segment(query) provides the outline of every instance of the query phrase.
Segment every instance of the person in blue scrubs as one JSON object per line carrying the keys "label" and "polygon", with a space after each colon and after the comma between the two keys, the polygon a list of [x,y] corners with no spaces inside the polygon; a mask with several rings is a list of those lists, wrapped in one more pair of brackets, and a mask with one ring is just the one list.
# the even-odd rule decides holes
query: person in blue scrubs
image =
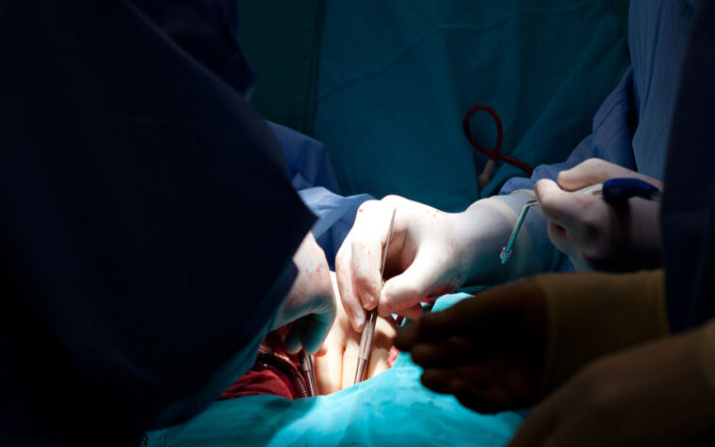
{"label": "person in blue scrubs", "polygon": [[[696,2],[689,0],[632,0],[630,6],[628,34],[632,66],[619,85],[606,99],[594,117],[592,133],[579,144],[565,163],[537,167],[530,178],[514,178],[505,184],[500,195],[477,201],[464,212],[450,214],[395,196],[365,203],[353,229],[338,255],[336,266],[342,301],[356,330],[361,330],[366,309],[377,307],[381,315],[396,313],[415,318],[422,313],[418,301],[427,296],[437,296],[468,283],[497,284],[541,272],[573,270],[570,258],[555,248],[547,231],[548,220],[540,212],[530,212],[516,242],[512,259],[502,266],[500,255],[523,205],[534,198],[532,191],[540,179],[556,181],[559,172],[572,168],[591,158],[598,158],[655,179],[662,179],[670,120],[672,119],[683,56],[695,14]],[[393,208],[397,210],[393,236],[401,243],[393,244],[387,258],[388,278],[384,285],[379,274],[379,248],[383,246]],[[654,245],[652,250],[626,264],[628,268],[657,267],[660,263],[659,245],[645,241],[645,245]],[[614,245],[607,248],[613,252],[634,252],[638,242],[614,238]],[[626,207],[621,220],[628,221],[638,207]],[[648,207],[651,218],[657,216],[658,207]],[[355,247],[370,247],[369,251]],[[569,200],[577,200],[572,193]],[[604,263],[592,262],[603,267]]]}
{"label": "person in blue scrubs", "polygon": [[247,103],[253,77],[235,41],[236,2],[220,0],[7,1],[0,2],[0,135],[0,296],[0,352],[5,360],[0,372],[3,399],[0,405],[0,445],[138,445],[144,431],[186,421],[211,403],[225,388],[250,367],[266,332],[291,321],[303,321],[293,326],[294,347],[316,352],[331,325],[336,311],[326,258],[309,231],[315,219],[294,189],[276,135]]}

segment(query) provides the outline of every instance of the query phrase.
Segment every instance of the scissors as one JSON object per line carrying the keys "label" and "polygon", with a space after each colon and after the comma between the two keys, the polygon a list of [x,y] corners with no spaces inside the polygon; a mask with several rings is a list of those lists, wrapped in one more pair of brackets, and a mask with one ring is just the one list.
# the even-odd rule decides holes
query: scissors
{"label": "scissors", "polygon": [[[372,349],[373,340],[377,317],[377,308],[370,310],[367,314],[366,323],[362,333],[358,356],[358,361],[354,384],[360,383],[363,379],[369,360]],[[381,278],[384,277],[384,273],[387,255],[394,225],[396,209],[394,209],[392,215],[388,233],[383,253],[380,272]]]}
{"label": "scissors", "polygon": [[[661,191],[653,185],[640,179],[632,178],[615,178],[607,181],[602,184],[597,184],[586,187],[576,191],[573,193],[580,194],[601,195],[604,200],[612,204],[628,200],[633,197],[639,197],[647,200],[660,201]],[[500,255],[501,264],[506,264],[513,253],[513,246],[529,209],[534,206],[538,206],[538,200],[533,200],[525,203],[506,245],[502,249]]]}

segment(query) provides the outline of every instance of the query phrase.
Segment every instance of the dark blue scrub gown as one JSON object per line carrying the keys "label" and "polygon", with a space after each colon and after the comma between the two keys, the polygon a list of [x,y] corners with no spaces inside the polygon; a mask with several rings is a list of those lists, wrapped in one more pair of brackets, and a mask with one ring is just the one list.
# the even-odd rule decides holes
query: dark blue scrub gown
{"label": "dark blue scrub gown", "polygon": [[665,265],[668,315],[672,331],[678,332],[699,326],[715,317],[715,174],[715,74],[715,3],[711,0],[700,0],[700,8],[694,26],[689,47],[684,60],[681,84],[670,135],[666,169],[662,227],[664,236],[664,261]]}
{"label": "dark blue scrub gown", "polygon": [[243,99],[252,77],[233,39],[236,14],[229,2],[193,0],[0,0],[0,357],[0,445],[136,445],[145,429],[176,424],[196,414],[247,369],[296,273],[290,258],[314,220],[290,185],[280,151],[273,134]]}

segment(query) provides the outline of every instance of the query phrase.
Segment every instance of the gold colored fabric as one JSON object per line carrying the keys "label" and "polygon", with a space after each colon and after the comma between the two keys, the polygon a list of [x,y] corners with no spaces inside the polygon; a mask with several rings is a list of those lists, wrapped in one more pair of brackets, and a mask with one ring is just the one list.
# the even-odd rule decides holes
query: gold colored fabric
{"label": "gold colored fabric", "polygon": [[715,319],[703,328],[699,348],[699,363],[705,379],[709,387],[715,395]]}
{"label": "gold colored fabric", "polygon": [[669,334],[665,305],[663,270],[629,274],[571,273],[543,275],[535,278],[546,294],[548,316],[547,341],[544,385],[546,392],[556,387],[596,357],[621,350],[628,347]]}

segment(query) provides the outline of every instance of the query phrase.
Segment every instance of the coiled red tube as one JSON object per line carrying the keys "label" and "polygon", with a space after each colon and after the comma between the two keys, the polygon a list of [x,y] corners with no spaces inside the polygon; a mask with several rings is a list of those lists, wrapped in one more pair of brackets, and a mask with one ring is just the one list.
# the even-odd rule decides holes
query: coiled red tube
{"label": "coiled red tube", "polygon": [[[478,105],[471,108],[467,113],[463,121],[463,130],[467,139],[473,147],[490,157],[490,160],[496,161],[500,160],[518,167],[526,172],[530,175],[533,173],[533,168],[516,158],[500,154],[503,138],[503,127],[500,118],[494,109],[486,105]],[[485,111],[493,117],[497,128],[497,140],[492,150],[488,149],[479,143],[474,137],[471,132],[469,124],[472,116],[479,111]]]}

